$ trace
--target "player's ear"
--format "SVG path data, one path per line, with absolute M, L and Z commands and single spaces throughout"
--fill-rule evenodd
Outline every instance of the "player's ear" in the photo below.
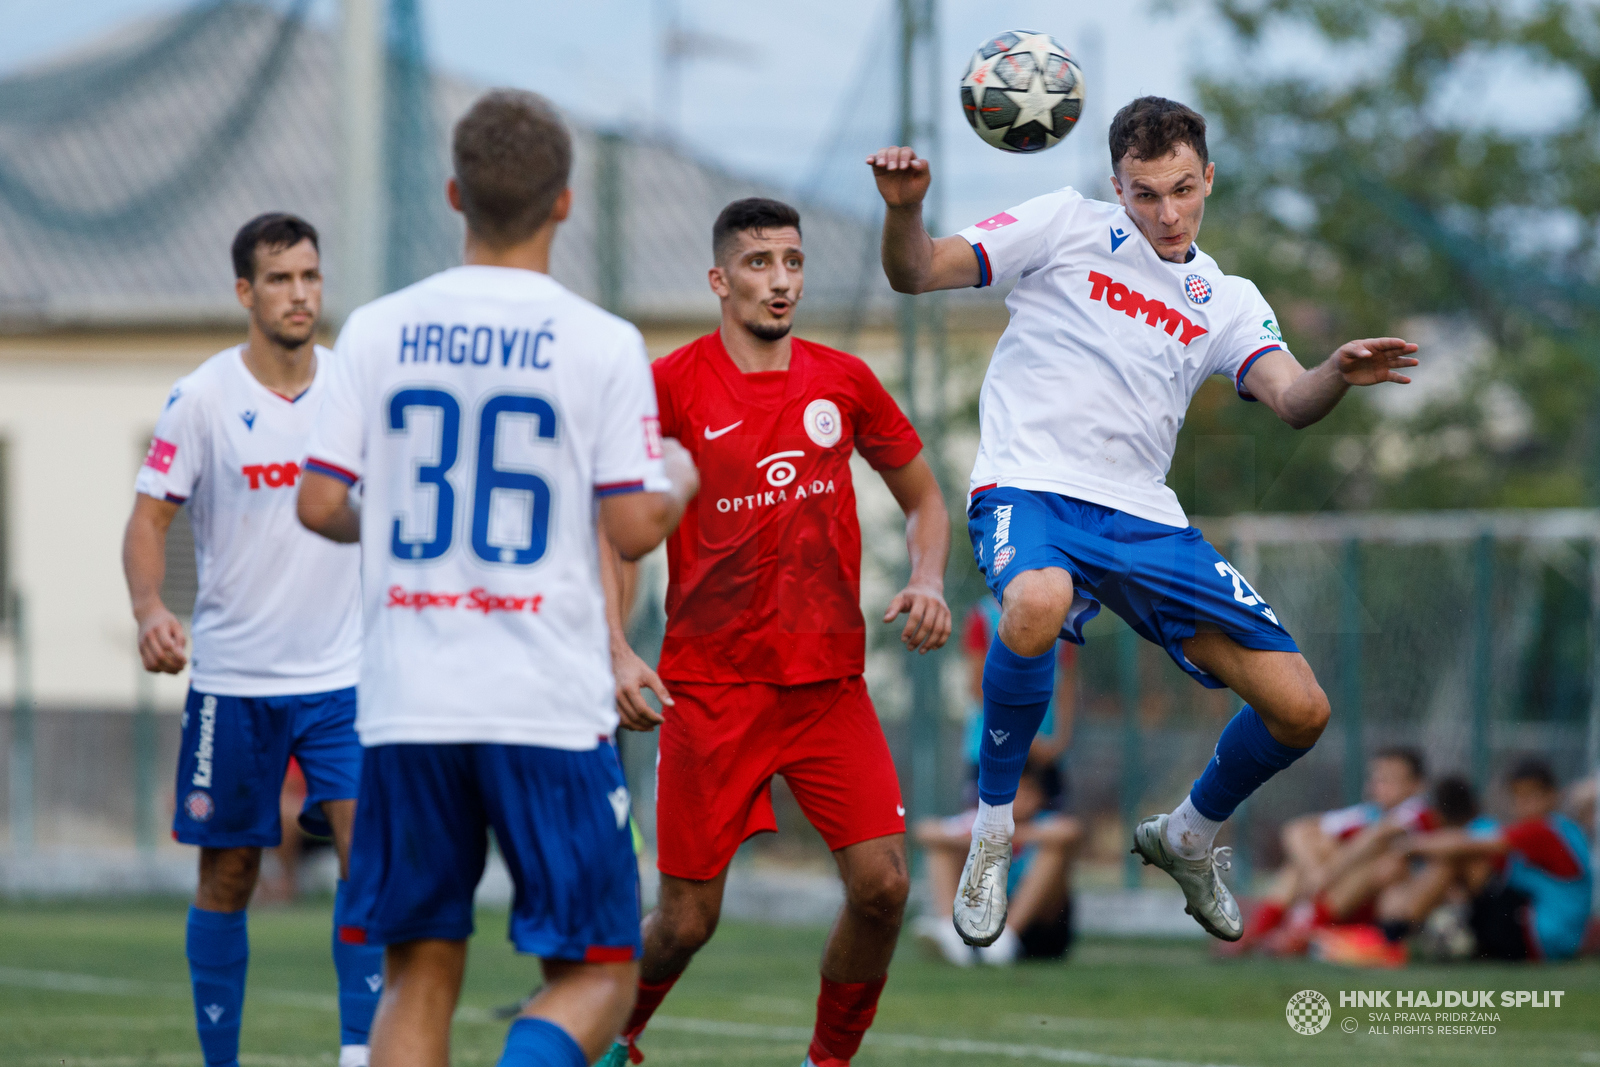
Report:
M 549 221 L 562 222 L 566 220 L 570 213 L 572 201 L 572 192 L 570 187 L 562 190 L 553 205 Z
M 447 181 L 446 189 L 447 199 L 452 209 L 458 212 L 462 211 L 460 187 L 456 178 L 452 175 Z
M 240 305 L 247 310 L 253 310 L 253 286 L 250 279 L 237 277 L 235 283 L 236 296 Z
M 1207 197 L 1211 194 L 1214 178 L 1215 166 L 1215 162 L 1207 162 L 1204 172 L 1204 193 Z
M 708 282 L 711 289 L 719 298 L 725 299 L 731 295 L 731 289 L 724 271 L 720 264 L 710 268 L 708 272 Z

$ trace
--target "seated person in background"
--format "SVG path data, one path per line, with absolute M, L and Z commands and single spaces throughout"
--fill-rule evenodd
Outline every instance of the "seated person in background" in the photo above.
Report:
M 1423 860 L 1408 853 L 1409 842 L 1417 833 L 1392 824 L 1383 824 L 1384 851 L 1356 866 L 1331 885 L 1324 897 L 1328 909 L 1344 915 L 1359 910 L 1364 921 L 1317 930 L 1312 936 L 1313 954 L 1324 961 L 1363 966 L 1401 966 L 1408 960 L 1405 940 L 1422 927 L 1436 908 L 1453 897 L 1465 900 L 1456 863 L 1446 860 Z M 1441 829 L 1458 830 L 1471 824 L 1480 812 L 1472 784 L 1461 776 L 1448 776 L 1438 781 L 1432 791 L 1431 808 Z
M 1425 796 L 1426 777 L 1423 756 L 1413 748 L 1393 745 L 1379 750 L 1369 758 L 1363 803 L 1294 819 L 1284 825 L 1281 838 L 1287 861 L 1248 919 L 1243 936 L 1227 954 L 1231 955 L 1256 947 L 1270 935 L 1279 932 L 1270 948 L 1277 953 L 1303 952 L 1313 926 L 1352 917 L 1333 913 L 1319 897 L 1343 875 L 1378 855 L 1396 831 L 1425 830 L 1436 825 Z M 1286 929 L 1278 931 L 1293 908 L 1295 913 Z
M 974 948 L 961 939 L 952 922 L 953 905 L 970 842 L 976 808 L 946 819 L 926 819 L 915 827 L 915 841 L 924 849 L 930 885 L 930 912 L 918 917 L 916 928 L 918 936 L 933 943 L 947 960 L 961 967 L 980 962 L 1006 966 L 1020 959 L 1059 959 L 1064 957 L 1073 939 L 1070 862 L 1084 831 L 1077 819 L 1047 810 L 1044 769 L 1030 763 L 1023 774 L 1014 804 L 1015 832 L 1007 889 L 1009 902 L 1005 931 L 990 947 Z
M 1588 843 L 1576 822 L 1558 811 L 1561 795 L 1548 762 L 1532 756 L 1515 763 L 1506 780 L 1511 818 L 1505 824 L 1488 817 L 1475 818 L 1463 828 L 1411 835 L 1403 844 L 1404 853 L 1450 869 L 1454 883 L 1470 895 L 1470 923 L 1480 958 L 1505 960 L 1566 959 L 1577 954 L 1590 916 L 1593 880 Z M 1400 894 L 1383 902 L 1390 908 L 1385 933 L 1398 940 L 1445 895 L 1441 889 L 1435 896 L 1406 899 Z

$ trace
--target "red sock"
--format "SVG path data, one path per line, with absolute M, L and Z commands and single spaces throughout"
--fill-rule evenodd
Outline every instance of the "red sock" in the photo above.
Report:
M 629 1060 L 635 1064 L 642 1062 L 643 1057 L 636 1047 L 634 1042 L 680 976 L 674 976 L 662 982 L 652 983 L 641 980 L 638 985 L 636 1003 L 621 1036 L 629 1044 Z
M 1313 923 L 1318 927 L 1329 926 L 1338 924 L 1339 920 L 1330 907 L 1323 896 L 1319 894 L 1313 901 L 1314 913 Z
M 814 1034 L 808 1053 L 811 1062 L 818 1067 L 845 1067 L 858 1049 L 875 1015 L 878 1001 L 887 979 L 885 975 L 871 981 L 860 983 L 838 983 L 822 977 Z
M 1273 930 L 1281 923 L 1287 912 L 1286 906 L 1280 902 L 1268 900 L 1260 903 L 1248 922 L 1244 935 L 1245 939 L 1260 938 Z

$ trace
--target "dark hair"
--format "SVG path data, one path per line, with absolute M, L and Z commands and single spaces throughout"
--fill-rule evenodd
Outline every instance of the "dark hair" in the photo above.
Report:
M 732 202 L 721 211 L 714 224 L 712 232 L 714 261 L 721 262 L 734 236 L 741 232 L 777 229 L 792 227 L 800 231 L 800 215 L 796 209 L 780 201 L 761 197 L 749 197 Z
M 1375 751 L 1371 757 L 1372 760 L 1383 759 L 1397 760 L 1406 763 L 1413 777 L 1419 780 L 1426 778 L 1426 767 L 1424 757 L 1417 749 L 1407 746 L 1386 746 Z
M 1549 763 L 1542 758 L 1535 756 L 1524 756 L 1514 763 L 1506 776 L 1507 785 L 1525 781 L 1535 782 L 1547 791 L 1555 791 L 1557 787 L 1556 777 Z
M 467 228 L 477 238 L 494 247 L 504 247 L 524 241 L 548 221 L 557 199 L 568 185 L 573 149 L 569 132 L 553 106 L 538 94 L 522 90 L 494 89 L 480 97 L 454 127 L 452 143 L 453 167 Z
M 255 276 L 257 250 L 263 246 L 269 251 L 280 251 L 295 246 L 303 240 L 309 240 L 320 253 L 318 232 L 312 224 L 295 215 L 282 212 L 270 212 L 256 216 L 238 230 L 231 247 L 231 257 L 236 277 L 253 281 Z
M 1433 806 L 1444 824 L 1454 827 L 1462 826 L 1471 821 L 1478 813 L 1478 805 L 1472 784 L 1460 775 L 1451 775 L 1441 779 L 1435 784 L 1432 795 Z
M 1178 102 L 1156 96 L 1147 96 L 1136 99 L 1122 108 L 1113 119 L 1109 131 L 1109 145 L 1113 168 L 1119 167 L 1122 158 L 1131 153 L 1136 159 L 1153 160 L 1165 158 L 1183 144 L 1188 144 L 1198 155 L 1203 167 L 1209 160 L 1206 138 L 1206 120 L 1198 112 Z

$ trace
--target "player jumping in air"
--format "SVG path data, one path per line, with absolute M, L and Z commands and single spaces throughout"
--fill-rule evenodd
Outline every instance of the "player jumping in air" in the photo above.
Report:
M 177 674 L 187 663 L 184 627 L 161 600 L 167 531 L 179 508 L 188 502 L 200 581 L 193 616 L 194 655 L 178 765 L 174 833 L 179 842 L 200 846 L 199 888 L 188 918 L 186 942 L 199 1038 L 207 1067 L 235 1067 L 249 954 L 246 911 L 258 879 L 261 850 L 281 843 L 280 793 L 291 756 L 297 757 L 308 785 L 300 824 L 335 841 L 340 873 L 334 908 L 333 956 L 338 977 L 341 1030 L 340 1067 L 365 1067 L 368 1033 L 383 976 L 381 953 L 336 936 L 356 910 L 346 879 L 362 752 L 354 727 L 360 654 L 359 552 L 310 535 L 295 519 L 295 489 L 312 424 L 327 395 L 332 355 L 312 343 L 323 292 L 317 232 L 292 214 L 265 214 L 241 227 L 232 246 L 238 299 L 249 313 L 248 341 L 213 356 L 174 386 L 136 482 L 137 494 L 124 539 L 124 562 L 145 670 Z
M 598 566 L 596 523 L 629 559 L 650 551 L 675 526 L 697 482 L 684 450 L 661 439 L 648 363 L 639 331 L 565 290 L 548 275 L 551 241 L 570 208 L 571 138 L 551 106 L 532 93 L 499 89 L 480 98 L 454 128 L 450 201 L 466 219 L 465 263 L 355 310 L 339 338 L 330 393 L 313 434 L 299 500 L 301 522 L 335 541 L 362 544 L 364 643 L 357 727 L 366 750 L 350 875 L 368 910 L 350 937 L 385 946 L 388 981 L 372 1032 L 372 1061 L 382 1067 L 444 1067 L 491 827 L 516 889 L 508 934 L 519 951 L 541 957 L 545 984 L 509 1030 L 501 1067 L 584 1067 L 608 1047 L 634 1001 L 640 948 L 638 876 L 629 823 L 629 797 L 611 738 L 618 722 Z M 347 496 L 357 479 L 365 486 L 360 510 Z
M 1134 831 L 1135 852 L 1176 878 L 1191 913 L 1213 936 L 1233 941 L 1242 935 L 1238 906 L 1218 875 L 1227 853 L 1212 848 L 1217 830 L 1243 799 L 1307 752 L 1328 723 L 1329 703 L 1290 635 L 1258 592 L 1191 526 L 1165 479 L 1188 402 L 1209 375 L 1227 374 L 1244 400 L 1259 400 L 1291 426 L 1305 427 L 1324 417 L 1352 386 L 1409 381 L 1400 370 L 1416 365 L 1416 345 L 1394 338 L 1351 341 L 1309 372 L 1285 348 L 1273 312 L 1250 280 L 1227 275 L 1194 244 L 1214 175 L 1201 115 L 1173 101 L 1146 96 L 1120 110 L 1109 130 L 1116 204 L 1086 200 L 1070 187 L 1038 197 L 948 237 L 932 239 L 920 220 L 930 169 L 909 147 L 886 147 L 868 158 L 887 209 L 881 254 L 889 282 L 899 292 L 918 293 L 1018 279 L 1007 301 L 1011 317 L 986 375 L 980 399 L 980 446 L 970 485 L 969 528 L 977 564 L 1002 605 L 1002 618 L 985 667 L 979 811 L 953 918 L 970 944 L 989 945 L 1004 929 L 1014 794 L 1029 746 L 1051 698 L 1056 637 L 1082 643 L 1083 624 L 1105 604 L 1206 687 L 1231 687 L 1247 704 L 1222 731 L 1214 756 L 1177 810 L 1145 819 Z
M 653 368 L 664 433 L 684 440 L 703 475 L 701 498 L 668 543 L 667 627 L 658 677 L 629 649 L 614 611 L 612 640 L 622 724 L 635 730 L 661 727 L 657 787 L 659 907 L 644 920 L 645 951 L 637 1004 L 606 1064 L 623 1065 L 652 1014 L 717 926 L 729 862 L 745 838 L 775 829 L 770 779 L 780 773 L 834 853 L 847 899 L 824 950 L 816 1024 L 806 1063 L 819 1067 L 848 1065 L 873 1018 L 900 927 L 908 890 L 902 799 L 890 753 L 863 681 L 865 624 L 859 606 L 861 538 L 849 462 L 856 450 L 879 472 L 905 514 L 912 577 L 886 608 L 884 622 L 908 613 L 901 640 L 924 653 L 945 644 L 952 627 L 942 588 L 949 543 L 949 514 L 916 432 L 864 362 L 854 357 L 789 335 L 805 277 L 799 214 L 786 204 L 756 197 L 731 203 L 714 222 L 710 285 L 721 301 L 721 328 L 655 362 Z M 641 698 L 648 686 L 668 705 L 664 721 Z

